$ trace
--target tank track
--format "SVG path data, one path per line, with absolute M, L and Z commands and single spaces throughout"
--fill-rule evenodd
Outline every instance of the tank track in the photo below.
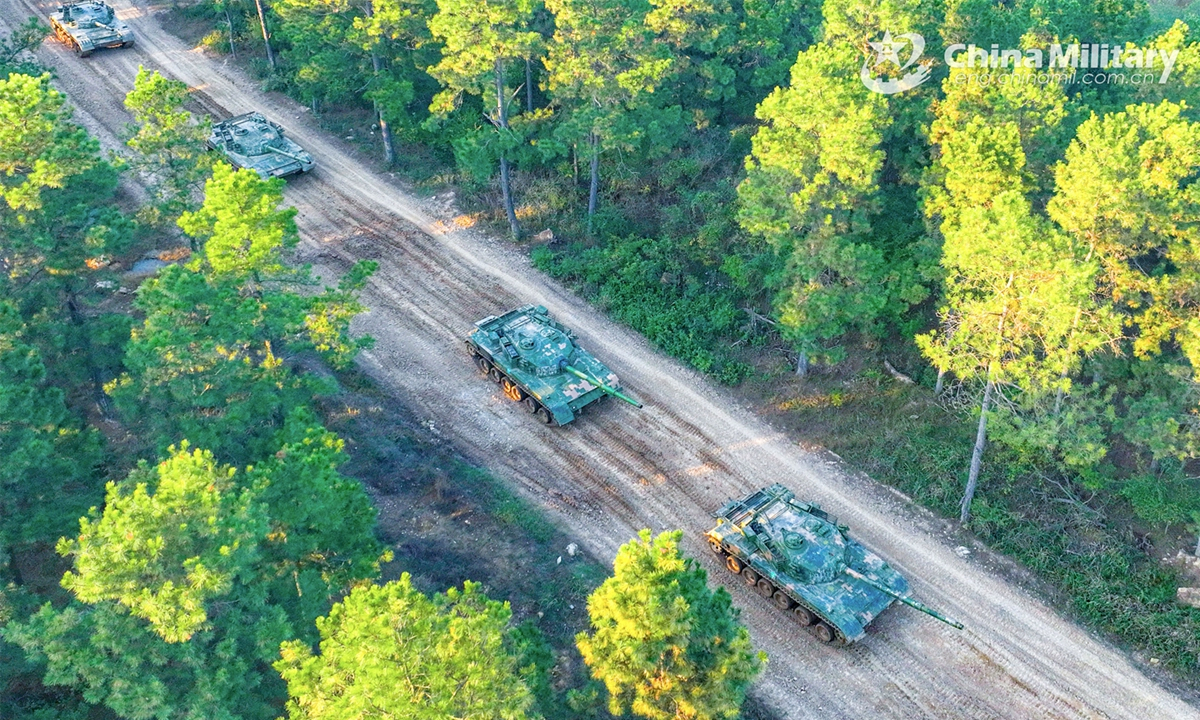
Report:
M 544 424 L 554 426 L 555 422 L 553 416 L 549 410 L 528 393 L 527 389 L 513 379 L 498 366 L 494 363 L 471 341 L 467 340 L 465 344 L 467 351 L 481 374 L 500 385 L 506 397 L 522 405 L 528 412 L 536 417 Z

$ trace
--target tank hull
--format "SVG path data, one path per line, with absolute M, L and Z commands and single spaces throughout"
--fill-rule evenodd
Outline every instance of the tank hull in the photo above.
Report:
M 523 405 L 525 409 L 546 424 L 565 425 L 571 422 L 586 408 L 609 397 L 599 383 L 620 391 L 618 378 L 604 364 L 575 344 L 574 334 L 567 328 L 551 318 L 544 307 L 524 306 L 497 316 L 490 316 L 477 322 L 465 340 L 465 348 L 481 372 L 500 385 L 508 398 Z M 564 370 L 567 365 L 580 374 L 594 378 L 598 383 L 590 382 Z
M 704 534 L 711 549 L 723 559 L 728 570 L 739 575 L 761 595 L 782 610 L 787 611 L 822 642 L 848 645 L 866 636 L 866 628 L 896 599 L 845 573 L 843 569 L 848 567 L 869 576 L 903 596 L 908 590 L 907 581 L 887 565 L 884 560 L 849 537 L 844 527 L 814 505 L 796 502 L 791 492 L 779 484 L 730 502 L 712 514 L 718 523 Z M 807 534 L 809 546 L 825 543 L 822 552 L 835 547 L 837 552 L 826 555 L 836 560 L 816 564 L 808 571 L 780 562 L 779 539 L 763 526 L 772 515 L 775 525 L 798 518 L 804 522 L 793 527 L 813 529 Z
M 99 49 L 125 47 L 134 45 L 135 41 L 133 34 L 127 24 L 117 18 L 111 7 L 99 0 L 85 0 L 64 5 L 49 16 L 50 24 L 55 35 L 59 40 L 72 49 L 82 58 Z
M 206 147 L 222 154 L 228 162 L 236 168 L 254 170 L 264 179 L 309 172 L 316 165 L 311 156 L 301 147 L 285 135 L 282 127 L 266 119 L 261 113 L 250 112 L 214 124 Z

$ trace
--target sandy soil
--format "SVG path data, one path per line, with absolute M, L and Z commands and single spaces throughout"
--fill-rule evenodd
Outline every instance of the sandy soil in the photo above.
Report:
M 489 468 L 552 513 L 585 549 L 605 561 L 640 528 L 686 530 L 686 546 L 733 595 L 756 642 L 771 658 L 754 692 L 785 718 L 1200 718 L 1200 712 L 1150 679 L 1128 657 L 1071 623 L 994 570 L 986 552 L 977 548 L 964 558 L 955 553 L 957 542 L 945 525 L 892 493 L 848 472 L 825 454 L 810 453 L 750 413 L 732 395 L 655 351 L 633 331 L 607 321 L 576 296 L 531 268 L 526 257 L 503 242 L 458 226 L 448 205 L 418 200 L 320 131 L 298 104 L 263 91 L 233 67 L 188 47 L 157 24 L 157 6 L 120 0 L 113 3 L 138 35 L 138 46 L 79 59 L 52 38 L 38 54 L 79 110 L 78 119 L 112 148 L 128 117 L 121 102 L 141 64 L 195 87 L 197 100 L 214 115 L 225 116 L 258 109 L 283 125 L 319 162 L 313 174 L 288 181 L 287 199 L 299 209 L 300 257 L 326 273 L 337 273 L 359 258 L 381 263 L 363 298 L 370 309 L 355 326 L 377 338 L 377 346 L 361 358 L 362 369 L 473 460 Z M 854 534 L 910 578 L 916 597 L 967 624 L 960 632 L 902 606 L 885 613 L 862 642 L 847 648 L 823 646 L 718 566 L 699 541 L 712 509 L 731 497 L 779 480 L 849 523 Z M 541 303 L 578 332 L 583 345 L 609 364 L 647 407 L 641 411 L 612 401 L 565 428 L 543 428 L 475 372 L 460 343 L 474 320 L 522 303 Z M 32 13 L 45 18 L 55 2 L 0 0 L 0 18 L 11 24 Z

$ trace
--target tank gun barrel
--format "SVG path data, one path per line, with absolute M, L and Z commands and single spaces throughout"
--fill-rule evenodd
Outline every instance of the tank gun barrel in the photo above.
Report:
M 591 375 L 564 363 L 563 370 L 597 387 L 607 394 L 618 398 L 640 409 L 643 407 L 642 403 L 605 384 Z
M 263 145 L 267 150 L 274 153 L 279 154 L 299 162 L 305 162 L 301 157 L 278 148 L 273 147 L 269 145 Z
M 848 567 L 843 569 L 844 573 L 880 591 L 913 608 L 960 630 L 964 629 L 963 625 L 959 622 L 943 615 L 923 604 L 899 593 Z

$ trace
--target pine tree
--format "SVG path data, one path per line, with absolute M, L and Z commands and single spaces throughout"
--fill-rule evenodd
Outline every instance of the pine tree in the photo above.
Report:
M 86 172 L 98 164 L 98 144 L 80 127 L 70 122 L 72 113 L 63 96 L 51 87 L 49 74 L 38 77 L 16 74 L 0 80 L 0 196 L 13 211 L 32 211 L 42 207 L 42 191 L 53 188 L 62 188 L 69 179 Z
M 206 147 L 211 122 L 206 118 L 198 120 L 182 107 L 188 100 L 187 84 L 165 78 L 156 71 L 151 72 L 140 66 L 134 87 L 125 97 L 125 105 L 134 115 L 134 133 L 125 143 L 140 154 L 133 164 L 148 177 L 155 205 L 142 210 L 154 222 L 173 222 L 181 213 L 197 209 L 194 198 L 201 188 L 202 182 L 211 171 L 213 160 Z
M 258 544 L 267 532 L 266 517 L 248 489 L 239 489 L 232 468 L 218 466 L 209 451 L 189 451 L 186 442 L 153 470 L 143 464 L 124 484 L 108 483 L 103 513 L 94 508 L 89 517 L 81 518 L 79 538 L 59 542 L 59 553 L 73 557 L 74 569 L 63 577 L 63 586 L 84 602 L 118 601 L 136 616 L 146 620 L 168 642 L 185 642 L 207 622 L 206 605 L 213 599 L 229 593 L 238 577 L 247 573 L 257 558 Z
M 379 562 L 389 558 L 373 535 L 375 512 L 360 484 L 336 473 L 344 458 L 340 442 L 306 413 L 294 413 L 280 436 L 280 446 L 266 460 L 242 471 L 219 465 L 209 451 L 178 449 L 156 467 L 140 466 L 123 482 L 109 486 L 106 506 L 82 521 L 79 538 L 59 544 L 75 561 L 63 583 L 77 599 L 63 608 L 48 604 L 29 618 L 6 625 L 3 636 L 46 665 L 45 684 L 73 687 L 89 702 L 104 705 L 125 718 L 193 717 L 266 720 L 277 717 L 284 690 L 281 679 L 269 669 L 282 642 L 296 638 L 315 639 L 314 620 L 352 585 L 378 577 Z
M 46 369 L 39 351 L 25 339 L 29 329 L 10 302 L 0 300 L 0 552 L 30 543 L 51 542 L 74 529 L 78 517 L 100 498 L 98 472 L 101 459 L 101 438 L 93 429 L 85 427 L 71 416 L 61 390 L 49 384 Z
M 532 57 L 540 41 L 540 35 L 526 29 L 531 19 L 532 7 L 530 0 L 438 0 L 438 11 L 429 21 L 429 30 L 443 45 L 441 61 L 427 69 L 446 88 L 434 98 L 430 112 L 445 114 L 454 109 L 463 93 L 484 96 L 494 109 L 487 116 L 498 134 L 501 184 L 505 211 L 512 235 L 517 238 L 520 234 L 512 194 L 507 146 L 514 142 L 509 124 L 511 98 L 506 81 L 508 64 Z
M 681 123 L 682 111 L 678 106 L 666 108 L 651 100 L 654 92 L 666 82 L 676 61 L 669 44 L 657 41 L 656 32 L 645 22 L 651 7 L 647 1 L 604 0 L 597 2 L 578 0 L 549 0 L 545 5 L 555 16 L 555 31 L 545 62 L 548 74 L 547 88 L 563 113 L 555 133 L 568 146 L 586 142 L 589 164 L 588 225 L 590 230 L 598 204 L 601 156 L 605 151 L 645 149 L 647 156 L 658 156 L 671 145 Z
M 857 79 L 859 52 L 851 46 L 818 44 L 801 53 L 792 70 L 792 87 L 778 88 L 760 104 L 756 115 L 765 123 L 754 136 L 752 154 L 746 158 L 747 176 L 738 188 L 740 225 L 748 232 L 763 237 L 776 252 L 785 268 L 776 281 L 779 294 L 775 302 L 783 332 L 801 354 L 796 372 L 803 374 L 809 354 L 822 349 L 822 341 L 838 338 L 853 329 L 868 329 L 890 303 L 884 255 L 872 242 L 872 223 L 882 209 L 877 183 L 885 158 L 880 144 L 890 121 L 883 96 L 868 90 Z
M 968 522 L 987 437 L 988 416 L 996 407 L 1016 402 L 1015 396 L 1025 395 L 1024 401 L 1053 396 L 1057 390 L 1069 388 L 1068 372 L 1076 367 L 1080 357 L 1106 344 L 1115 330 L 1110 312 L 1095 302 L 1096 262 L 1081 248 L 1043 219 L 1033 214 L 1029 203 L 1018 189 L 995 195 L 988 205 L 962 210 L 953 229 L 945 235 L 943 265 L 947 271 L 945 303 L 941 311 L 943 329 L 917 337 L 917 344 L 938 370 L 951 372 L 965 380 L 978 379 L 983 386 L 977 435 L 960 510 L 960 523 Z
M 533 697 L 519 676 L 515 659 L 505 647 L 511 613 L 507 604 L 487 599 L 476 584 L 467 581 L 461 590 L 453 589 L 432 599 L 415 590 L 407 573 L 384 586 L 368 585 L 359 586 L 317 623 L 322 638 L 316 655 L 305 642 L 289 642 L 282 645 L 282 658 L 275 665 L 289 686 L 288 717 L 294 720 L 336 720 L 384 712 L 396 720 L 441 720 L 450 717 L 466 720 L 524 720 L 531 717 Z
M 1103 291 L 1126 312 L 1137 330 L 1132 349 L 1140 358 L 1158 354 L 1167 343 L 1174 343 L 1189 360 L 1200 378 L 1200 231 L 1193 220 L 1200 216 L 1200 185 L 1194 181 L 1200 166 L 1200 125 L 1183 117 L 1183 106 L 1165 101 L 1158 104 L 1130 106 L 1121 112 L 1090 118 L 1079 129 L 1055 175 L 1056 191 L 1046 210 L 1051 218 L 1094 253 L 1103 267 Z
M 282 249 L 293 246 L 299 241 L 294 219 L 297 211 L 293 208 L 278 209 L 282 202 L 284 181 L 278 177 L 264 180 L 254 171 L 246 169 L 235 170 L 225 162 L 214 165 L 212 177 L 205 183 L 204 203 L 198 210 L 182 214 L 177 223 L 187 234 L 203 244 L 203 265 L 214 274 L 241 277 L 277 273 L 284 269 L 278 254 Z
M 752 652 L 748 632 L 737 621 L 737 614 L 725 590 L 709 591 L 704 571 L 679 554 L 680 531 L 662 533 L 652 540 L 650 530 L 643 530 L 637 539 L 620 547 L 614 565 L 614 574 L 589 597 L 588 610 L 593 631 L 577 635 L 576 642 L 595 679 L 602 681 L 608 690 L 610 711 L 617 716 L 629 711 L 652 720 L 709 720 L 737 718 L 747 689 L 765 661 L 765 654 Z

